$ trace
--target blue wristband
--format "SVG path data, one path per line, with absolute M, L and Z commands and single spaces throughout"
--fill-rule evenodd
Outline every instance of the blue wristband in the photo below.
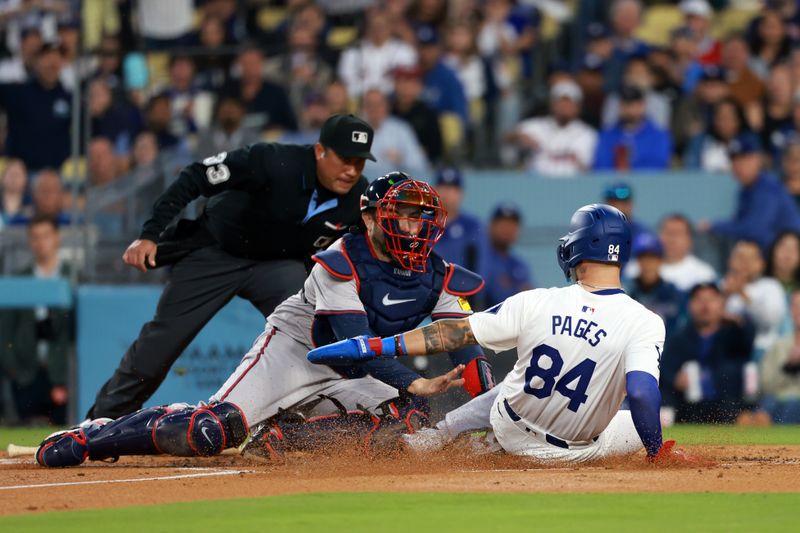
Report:
M 381 339 L 382 346 L 380 357 L 393 357 L 397 355 L 396 350 L 396 346 L 395 342 L 394 337 L 389 337 Z

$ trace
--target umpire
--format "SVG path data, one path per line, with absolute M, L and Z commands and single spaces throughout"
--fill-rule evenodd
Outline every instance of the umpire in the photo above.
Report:
M 375 160 L 370 151 L 373 139 L 373 128 L 352 115 L 334 115 L 325 122 L 316 145 L 287 145 L 275 143 L 259 143 L 203 159 L 184 168 L 175 182 L 155 201 L 152 218 L 145 223 L 139 238 L 122 255 L 125 263 L 143 271 L 158 266 L 173 265 L 153 319 L 142 327 L 138 338 L 128 349 L 113 375 L 100 390 L 87 418 L 116 418 L 139 409 L 163 381 L 173 363 L 201 329 L 236 294 L 248 300 L 267 317 L 277 304 L 301 288 L 306 276 L 307 256 L 331 243 L 360 221 L 359 201 L 369 182 L 361 175 L 366 159 Z M 170 224 L 181 210 L 200 195 L 209 198 L 204 214 L 197 221 L 183 220 Z

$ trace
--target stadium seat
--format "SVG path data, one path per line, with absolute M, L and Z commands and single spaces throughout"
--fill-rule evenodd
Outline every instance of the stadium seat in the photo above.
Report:
M 327 44 L 333 48 L 342 49 L 353 43 L 358 38 L 358 29 L 353 26 L 335 26 L 329 32 L 327 38 Z
M 287 18 L 287 12 L 284 7 L 268 6 L 263 8 L 258 12 L 257 21 L 258 26 L 261 30 L 268 31 L 274 30 L 276 28 Z
M 86 180 L 87 170 L 87 162 L 85 156 L 80 156 L 77 161 L 77 169 L 73 171 L 72 158 L 65 160 L 59 171 L 63 182 L 68 183 L 74 183 L 78 184 L 82 183 Z
M 170 58 L 168 53 L 162 52 L 151 52 L 147 54 L 147 62 L 150 78 L 150 83 L 151 87 L 157 87 L 165 85 L 169 82 L 169 64 Z
M 727 9 L 718 13 L 714 21 L 712 29 L 712 33 L 716 38 L 723 39 L 732 32 L 746 29 L 751 20 L 759 15 L 759 9 Z
M 452 154 L 462 146 L 464 139 L 464 127 L 461 119 L 456 113 L 443 113 L 439 115 L 439 120 L 445 153 L 448 155 Z
M 648 8 L 644 14 L 642 23 L 637 30 L 635 36 L 638 38 L 655 45 L 665 45 L 669 43 L 669 35 L 671 30 L 683 23 L 683 15 L 678 7 L 673 5 L 656 5 Z

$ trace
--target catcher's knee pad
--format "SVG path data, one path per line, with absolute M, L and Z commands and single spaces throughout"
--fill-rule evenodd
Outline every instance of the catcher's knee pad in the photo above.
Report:
M 167 412 L 157 419 L 153 425 L 152 432 L 153 443 L 158 452 L 178 456 L 211 456 L 219 453 L 224 449 L 238 446 L 245 440 L 247 433 L 247 425 L 244 415 L 238 407 L 228 401 L 213 405 L 198 407 L 189 407 Z

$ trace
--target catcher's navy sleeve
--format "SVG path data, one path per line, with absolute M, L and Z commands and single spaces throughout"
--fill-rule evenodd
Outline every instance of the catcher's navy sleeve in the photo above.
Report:
M 660 419 L 660 408 L 661 396 L 656 378 L 647 372 L 637 371 L 631 371 L 626 374 L 626 387 L 633 423 L 643 443 L 648 455 L 652 456 L 657 454 L 662 444 L 662 435 Z
M 421 376 L 405 366 L 396 359 L 384 358 L 372 360 L 362 364 L 363 368 L 373 377 L 385 383 L 402 391 L 406 391 L 409 385 Z M 375 336 L 369 326 L 366 314 L 347 313 L 331 315 L 327 317 L 336 338 L 340 340 L 364 335 Z

